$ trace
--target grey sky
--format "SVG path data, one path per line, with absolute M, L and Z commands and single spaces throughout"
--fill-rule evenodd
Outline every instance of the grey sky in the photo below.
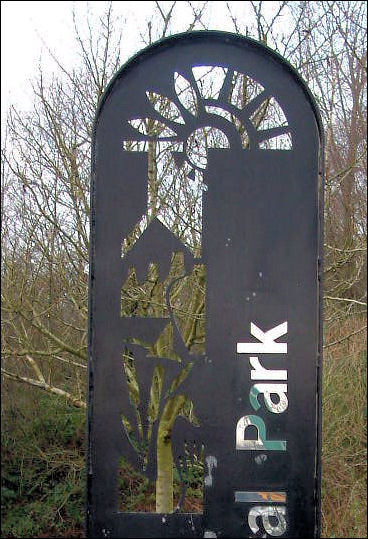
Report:
M 65 1 L 8 1 L 1 1 L 1 37 L 2 51 L 1 55 L 2 93 L 1 100 L 2 126 L 8 105 L 16 104 L 22 108 L 30 108 L 32 101 L 32 90 L 30 84 L 36 73 L 40 59 L 45 72 L 51 73 L 57 69 L 47 50 L 46 44 L 67 67 L 71 67 L 77 61 L 72 16 L 73 5 L 83 31 L 86 9 L 90 9 L 93 17 L 98 17 L 109 3 L 104 1 L 79 2 Z M 124 48 L 122 56 L 124 61 L 143 46 L 138 32 L 143 31 L 154 6 L 154 2 L 130 1 L 113 1 L 113 8 L 115 14 L 128 21 L 124 26 Z M 232 30 L 232 25 L 227 12 L 226 1 L 208 2 L 206 21 L 212 29 Z M 189 8 L 185 8 L 186 2 L 178 2 L 175 8 L 175 31 L 181 31 L 185 28 L 186 18 L 189 14 Z M 232 9 L 240 15 L 244 16 L 246 2 L 230 2 Z M 172 2 L 162 1 L 160 5 L 167 11 Z

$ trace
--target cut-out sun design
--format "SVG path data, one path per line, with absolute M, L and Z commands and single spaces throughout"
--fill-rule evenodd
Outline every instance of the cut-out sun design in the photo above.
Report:
M 214 66 L 195 66 L 186 77 L 175 71 L 173 77 L 175 94 L 171 97 L 147 90 L 146 95 L 151 110 L 150 117 L 128 119 L 132 135 L 131 139 L 123 141 L 123 150 L 128 151 L 148 152 L 149 158 L 147 211 L 123 243 L 122 257 L 128 252 L 149 225 L 153 218 L 157 218 L 190 249 L 195 257 L 200 257 L 201 216 L 202 208 L 202 189 L 207 189 L 202 179 L 207 166 L 209 148 L 236 148 L 246 150 L 291 150 L 292 138 L 289 125 L 282 109 L 275 98 L 268 93 L 262 85 L 247 75 L 226 67 Z M 188 212 L 197 226 L 188 225 Z M 181 223 L 187 223 L 185 231 Z

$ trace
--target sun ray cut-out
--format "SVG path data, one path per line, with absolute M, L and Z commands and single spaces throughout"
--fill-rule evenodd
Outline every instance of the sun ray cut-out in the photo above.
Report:
M 145 96 L 152 108 L 152 117 L 130 119 L 129 124 L 137 131 L 137 140 L 130 139 L 123 141 L 123 150 L 128 151 L 148 152 L 151 165 L 147 193 L 147 210 L 123 242 L 122 253 L 123 258 L 156 218 L 183 243 L 197 258 L 201 252 L 202 214 L 202 193 L 209 188 L 203 177 L 208 167 L 208 148 L 230 148 L 230 141 L 234 142 L 238 134 L 241 149 L 250 150 L 257 148 L 264 150 L 292 150 L 292 135 L 282 107 L 263 85 L 251 76 L 227 66 L 209 65 L 195 66 L 183 73 L 173 71 L 174 94 L 170 97 L 152 89 L 145 90 Z M 201 224 L 197 227 L 189 226 L 194 217 Z M 215 117 L 222 118 L 216 122 L 213 126 Z
M 229 97 L 229 102 L 233 105 L 240 109 L 242 109 L 249 103 L 259 94 L 264 90 L 263 86 L 246 74 L 234 71 L 232 81 Z
M 154 120 L 149 118 L 143 119 L 133 119 L 128 121 L 130 125 L 140 133 L 147 136 L 160 138 L 167 137 L 176 137 L 177 135 L 174 131 L 158 120 Z
M 175 72 L 174 75 L 174 80 L 175 90 L 178 98 L 183 107 L 194 116 L 197 116 L 198 112 L 198 103 L 196 93 L 190 82 L 179 73 Z
M 164 119 L 175 122 L 180 124 L 184 124 L 185 122 L 178 108 L 168 97 L 158 94 L 154 92 L 146 92 L 147 97 L 153 107 Z
M 260 149 L 267 150 L 292 150 L 292 137 L 290 133 L 286 133 L 262 141 L 259 145 Z
M 216 66 L 199 66 L 193 68 L 192 71 L 197 84 L 198 89 L 202 99 L 218 99 L 219 95 L 225 79 L 227 71 L 227 68 Z
M 274 97 L 272 97 L 265 100 L 251 116 L 250 119 L 257 130 L 265 130 L 277 127 L 285 126 L 289 125 L 282 109 Z

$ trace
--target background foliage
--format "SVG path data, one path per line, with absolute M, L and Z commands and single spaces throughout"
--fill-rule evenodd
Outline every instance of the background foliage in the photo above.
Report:
M 81 32 L 79 21 L 74 17 L 78 57 L 74 69 L 67 71 L 56 57 L 54 76 L 48 76 L 40 69 L 33 82 L 34 105 L 32 110 L 10 109 L 2 149 L 1 189 L 2 367 L 3 389 L 2 408 L 2 537 L 82 537 L 85 441 L 86 355 L 89 218 L 89 176 L 91 130 L 96 107 L 108 81 L 126 59 L 120 54 L 124 41 L 124 29 L 117 24 L 112 1 L 101 20 L 89 19 L 86 32 Z M 316 97 L 325 127 L 326 145 L 324 310 L 325 340 L 323 394 L 323 432 L 322 529 L 324 537 L 366 537 L 366 338 L 366 80 L 366 5 L 362 2 L 342 1 L 332 2 L 272 2 L 272 8 L 265 9 L 265 3 L 250 1 L 248 20 L 236 18 L 229 2 L 228 13 L 234 31 L 260 40 L 279 52 L 299 71 Z M 141 29 L 142 46 L 177 31 L 207 28 L 211 2 L 180 2 L 192 19 L 186 28 L 181 27 L 178 2 L 157 2 L 147 26 Z M 131 488 L 135 475 L 127 470 L 122 480 L 138 498 L 140 492 Z M 190 498 L 195 506 L 198 486 L 194 479 Z

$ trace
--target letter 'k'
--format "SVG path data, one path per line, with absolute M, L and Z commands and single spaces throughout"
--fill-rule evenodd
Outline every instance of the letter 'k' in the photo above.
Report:
M 237 353 L 243 353 L 247 354 L 254 353 L 272 353 L 283 354 L 287 353 L 287 343 L 278 343 L 273 341 L 287 333 L 287 321 L 266 332 L 263 331 L 253 323 L 250 324 L 250 333 L 260 341 L 259 343 L 237 343 Z

